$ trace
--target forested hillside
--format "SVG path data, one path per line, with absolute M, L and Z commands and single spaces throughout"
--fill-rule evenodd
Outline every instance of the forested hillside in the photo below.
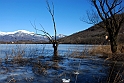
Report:
M 75 44 L 73 43 L 78 44 L 106 44 L 110 43 L 106 41 L 105 36 L 108 35 L 105 30 L 106 29 L 104 29 L 97 25 L 95 25 L 83 31 L 80 31 L 69 36 L 67 36 L 58 40 L 60 41 L 58 42 L 63 43 L 68 43 Z M 123 25 L 121 27 L 118 37 L 118 43 L 122 44 L 123 42 L 124 44 L 124 22 Z

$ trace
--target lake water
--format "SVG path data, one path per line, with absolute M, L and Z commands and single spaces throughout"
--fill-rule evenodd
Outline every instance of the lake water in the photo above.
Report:
M 58 48 L 58 55 L 64 57 L 59 61 L 53 61 L 52 58 L 53 53 L 53 49 L 51 44 L 1 44 L 0 47 L 0 83 L 15 83 L 13 82 L 20 83 L 63 83 L 63 80 L 61 79 L 70 79 L 70 83 L 106 83 L 110 72 L 108 71 L 111 71 L 111 67 L 109 62 L 105 61 L 104 60 L 104 59 L 99 58 L 96 56 L 92 56 L 87 55 L 87 51 L 93 47 L 95 47 L 93 45 L 89 45 L 73 44 L 60 44 Z M 13 61 L 13 57 L 17 56 L 20 55 L 24 58 L 29 58 L 29 60 L 27 61 L 17 62 Z M 81 51 L 85 52 L 86 56 L 90 56 L 89 57 L 80 59 L 80 58 L 69 57 L 71 55 L 75 56 L 81 53 L 83 52 Z
M 8 57 L 10 54 L 14 56 L 14 52 L 16 56 L 16 53 L 21 52 L 26 52 L 22 55 L 29 57 L 27 58 L 31 57 L 35 57 L 40 55 L 47 56 L 52 56 L 53 54 L 53 49 L 52 44 L 1 44 L 0 47 L 0 54 L 1 54 L 0 58 L 5 58 L 7 54 Z M 93 45 L 83 45 L 79 44 L 81 45 L 71 44 L 60 44 L 58 47 L 58 53 L 60 56 L 64 56 L 65 54 L 69 54 L 73 52 L 74 51 L 78 51 L 80 52 L 84 50 L 87 50 L 93 47 Z

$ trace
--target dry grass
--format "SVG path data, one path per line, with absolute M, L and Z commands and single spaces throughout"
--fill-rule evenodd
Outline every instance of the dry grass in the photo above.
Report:
M 111 49 L 109 45 L 104 45 L 106 46 L 102 45 L 98 45 L 100 46 L 95 46 L 90 50 L 89 51 L 90 54 L 111 54 Z
M 98 57 L 102 58 L 106 58 L 107 61 L 108 59 L 111 60 L 123 61 L 124 59 L 124 54 L 123 49 L 124 51 L 123 46 L 124 45 L 118 45 L 117 53 L 116 54 L 112 54 L 110 45 L 98 45 L 100 46 L 96 46 L 92 48 L 89 52 L 91 55 L 101 55 Z
M 28 63 L 28 59 L 23 57 L 22 55 L 17 55 L 19 56 L 14 56 L 12 61 L 13 63 L 14 65 L 14 63 L 19 64 L 26 65 L 24 64 Z
M 101 53 L 106 54 L 112 54 L 110 45 L 97 45 L 99 46 L 94 46 L 93 49 L 92 49 L 89 51 L 92 55 L 92 53 L 95 54 L 103 54 Z M 124 45 L 118 45 L 117 49 L 118 47 L 117 52 L 118 53 L 124 53 L 123 51 L 124 49 L 123 47 Z
M 121 62 L 120 66 L 119 64 L 116 60 L 111 67 L 110 69 L 110 73 L 108 79 L 107 78 L 107 83 L 124 83 L 124 69 L 123 71 L 124 67 L 124 62 Z

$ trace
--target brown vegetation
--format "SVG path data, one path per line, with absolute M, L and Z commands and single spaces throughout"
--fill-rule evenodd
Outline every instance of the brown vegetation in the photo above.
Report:
M 91 55 L 101 55 L 98 57 L 105 58 L 107 60 L 112 60 L 119 61 L 123 61 L 124 59 L 124 51 L 121 50 L 124 50 L 123 45 L 118 45 L 117 53 L 116 54 L 112 54 L 110 47 L 111 48 L 109 45 L 98 45 L 100 46 L 95 46 L 94 48 L 89 51 Z M 113 56 L 112 57 L 112 55 L 113 55 Z

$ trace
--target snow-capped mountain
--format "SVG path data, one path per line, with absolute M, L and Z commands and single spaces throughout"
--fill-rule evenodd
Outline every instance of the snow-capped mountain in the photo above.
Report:
M 59 39 L 65 37 L 66 37 L 66 35 L 60 34 L 59 33 L 56 37 L 57 39 Z M 54 40 L 55 37 L 53 36 L 52 36 Z
M 12 42 L 23 41 L 27 41 L 38 42 L 36 41 L 44 42 L 48 42 L 49 41 L 46 36 L 41 36 L 40 34 L 40 36 L 35 34 L 34 32 L 30 32 L 25 30 L 17 30 L 19 31 L 9 32 L 1 32 L 0 30 L 0 41 L 7 42 Z M 64 35 L 60 34 L 57 36 L 57 39 L 64 37 L 66 37 Z M 54 37 L 53 36 L 53 38 L 54 38 Z
M 0 35 L 9 35 L 17 33 L 23 33 L 30 34 L 34 34 L 34 32 L 30 32 L 25 30 L 17 30 L 19 31 L 9 32 L 1 32 L 0 30 Z
M 17 30 L 19 31 L 9 32 L 0 32 L 0 41 L 9 42 L 23 41 L 34 41 L 32 42 L 39 41 L 48 41 L 48 40 L 45 36 L 41 36 L 35 35 L 35 33 L 34 32 L 30 32 L 25 30 Z

